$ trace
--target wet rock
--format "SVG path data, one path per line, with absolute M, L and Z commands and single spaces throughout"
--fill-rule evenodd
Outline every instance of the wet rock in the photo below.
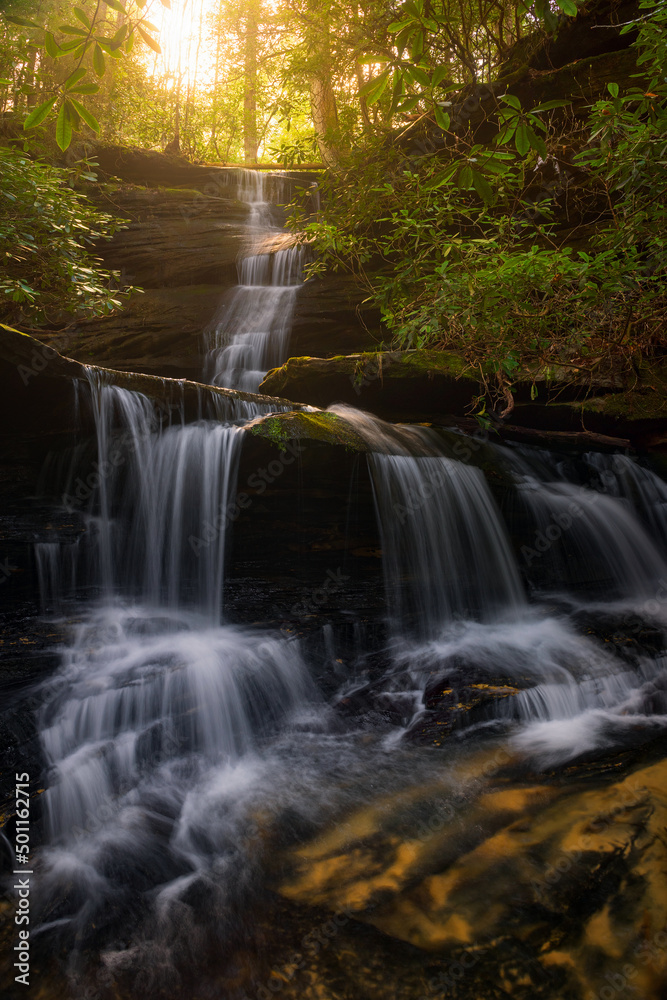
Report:
M 405 735 L 413 742 L 439 747 L 454 732 L 461 732 L 483 723 L 495 722 L 503 728 L 512 717 L 511 704 L 499 720 L 497 708 L 499 702 L 513 699 L 526 684 L 517 683 L 517 678 L 503 677 L 485 678 L 481 675 L 477 678 L 468 668 L 463 669 L 443 676 L 426 687 L 423 700 L 424 709 Z
M 324 411 L 307 412 L 303 410 L 260 417 L 247 426 L 250 434 L 270 440 L 282 450 L 286 448 L 288 442 L 304 440 L 324 442 L 356 451 L 369 452 L 369 445 L 357 432 L 352 425 L 348 423 L 335 413 Z
M 20 428 L 20 440 L 25 443 L 30 439 L 39 445 L 42 455 L 48 448 L 50 439 L 77 431 L 90 432 L 93 426 L 90 412 L 76 407 L 87 400 L 85 394 L 77 395 L 79 383 L 86 388 L 89 374 L 96 375 L 103 381 L 130 390 L 140 392 L 154 400 L 166 420 L 176 411 L 184 420 L 196 420 L 207 414 L 219 418 L 226 412 L 233 417 L 235 408 L 246 403 L 264 403 L 268 409 L 292 409 L 292 402 L 192 382 L 84 365 L 80 362 L 62 355 L 54 348 L 0 323 L 0 373 L 4 386 L 2 401 L 4 427 Z
M 323 407 L 342 401 L 390 420 L 433 421 L 468 429 L 475 401 L 486 390 L 476 374 L 457 353 L 433 350 L 378 352 L 328 358 L 316 357 L 291 358 L 285 365 L 269 372 L 260 388 L 266 392 L 282 394 L 300 402 Z M 527 372 L 513 384 L 515 407 L 506 421 L 499 419 L 493 425 L 501 437 L 562 448 L 591 447 L 616 448 L 630 445 L 661 450 L 667 424 L 667 386 L 659 364 L 635 390 L 624 390 L 622 382 L 615 377 L 601 378 L 594 386 L 572 378 L 569 371 L 553 367 Z
M 451 768 L 451 787 L 429 788 L 370 804 L 285 857 L 278 891 L 290 900 L 346 914 L 431 955 L 448 956 L 458 997 L 476 997 L 493 981 L 512 997 L 577 998 L 606 997 L 605 988 L 624 989 L 644 1000 L 662 1000 L 667 982 L 667 760 L 643 760 L 619 775 L 620 758 L 604 777 L 581 782 L 577 775 L 546 784 L 507 783 L 510 773 L 495 753 Z M 433 982 L 432 992 L 447 986 Z

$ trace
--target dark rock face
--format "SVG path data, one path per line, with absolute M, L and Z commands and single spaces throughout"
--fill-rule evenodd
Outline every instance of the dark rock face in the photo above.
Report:
M 143 188 L 130 185 L 104 185 L 87 193 L 102 210 L 128 220 L 128 227 L 95 248 L 106 266 L 120 272 L 123 283 L 139 286 L 145 293 L 133 295 L 123 310 L 112 316 L 82 321 L 63 334 L 40 333 L 41 338 L 82 362 L 175 378 L 201 379 L 204 362 L 204 333 L 213 323 L 227 292 L 238 283 L 237 259 L 251 248 L 246 224 L 249 207 L 236 199 L 236 171 L 212 168 L 214 180 L 204 183 L 204 191 L 194 188 Z M 328 275 L 305 284 L 298 295 L 290 350 L 292 354 L 315 353 L 340 354 L 374 347 L 381 338 L 379 313 L 360 306 L 362 294 L 349 277 Z M 137 176 L 147 177 L 153 160 L 149 154 L 142 170 Z M 189 183 L 196 183 L 197 171 L 210 169 L 186 165 L 194 174 Z M 283 215 L 276 208 L 275 224 L 282 225 Z M 155 153 L 158 165 L 171 158 Z M 267 242 L 266 253 L 276 249 Z
M 103 365 L 112 368 L 174 378 L 200 380 L 204 362 L 204 344 L 202 331 L 218 307 L 224 289 L 218 284 L 160 288 L 146 288 L 144 294 L 134 295 L 126 310 L 109 317 L 80 323 L 75 330 L 58 336 L 57 345 L 66 353 L 86 363 Z
M 378 310 L 362 303 L 362 293 L 352 277 L 347 275 L 331 274 L 307 281 L 298 293 L 289 348 L 290 356 L 297 357 L 308 355 L 329 357 L 336 355 L 376 350 L 381 346 L 383 334 Z

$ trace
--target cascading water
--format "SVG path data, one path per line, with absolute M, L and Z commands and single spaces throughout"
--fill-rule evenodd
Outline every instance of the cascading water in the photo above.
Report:
M 595 745 L 602 729 L 630 728 L 624 717 L 639 715 L 656 679 L 666 678 L 667 657 L 639 657 L 631 670 L 576 632 L 576 613 L 588 607 L 579 595 L 589 593 L 589 601 L 616 599 L 620 614 L 637 611 L 663 631 L 667 625 L 667 606 L 650 614 L 646 602 L 662 589 L 667 598 L 667 566 L 639 519 L 658 527 L 663 523 L 665 488 L 661 480 L 623 455 L 614 462 L 588 456 L 589 467 L 604 470 L 600 491 L 563 481 L 561 470 L 549 455 L 528 459 L 505 448 L 496 450 L 496 460 L 508 467 L 521 502 L 525 505 L 537 548 L 522 545 L 523 567 L 512 549 L 507 529 L 481 470 L 453 457 L 470 451 L 424 427 L 393 427 L 343 405 L 330 408 L 352 424 L 373 450 L 369 457 L 382 542 L 394 666 L 387 680 L 376 686 L 378 702 L 401 705 L 405 724 L 414 731 L 422 724 L 425 693 L 437 679 L 444 688 L 466 676 L 484 680 L 500 677 L 527 688 L 493 709 L 492 724 L 507 719 L 536 724 L 521 731 L 520 743 L 530 748 L 532 735 L 545 756 L 561 757 Z M 531 582 L 531 562 L 543 559 L 568 595 L 562 615 L 527 602 L 520 571 Z M 657 696 L 652 711 L 667 712 L 667 699 Z
M 424 428 L 395 428 L 340 404 L 330 409 L 352 424 L 371 447 L 370 459 L 384 558 L 385 584 L 394 631 L 397 637 L 413 631 L 423 642 L 442 632 L 443 627 L 455 620 L 493 620 L 500 616 L 514 618 L 525 603 L 522 586 L 504 523 L 481 470 L 446 456 L 444 443 L 435 432 Z
M 610 595 L 615 630 L 639 618 L 664 639 L 667 626 L 667 566 L 645 531 L 663 524 L 666 489 L 656 476 L 629 460 L 586 455 L 575 471 L 549 454 L 487 445 L 483 458 L 511 500 L 503 507 L 465 438 L 424 427 L 392 426 L 345 406 L 332 409 L 366 441 L 383 556 L 390 640 L 379 669 L 362 666 L 344 681 L 330 708 L 316 689 L 298 642 L 283 635 L 222 625 L 227 530 L 222 512 L 235 492 L 245 413 L 226 413 L 227 421 L 161 422 L 147 398 L 91 380 L 100 475 L 90 499 L 85 534 L 65 564 L 53 547 L 39 549 L 44 587 L 65 605 L 67 580 L 100 598 L 79 620 L 59 673 L 45 685 L 38 725 L 49 774 L 44 800 L 47 840 L 40 862 L 40 933 L 67 935 L 73 949 L 99 949 L 111 970 L 149 966 L 166 970 L 157 987 L 168 994 L 179 964 L 237 941 L 243 911 L 262 883 L 264 840 L 275 826 L 289 839 L 334 822 L 365 799 L 442 778 L 442 757 L 411 746 L 439 699 L 456 706 L 465 687 L 504 694 L 459 730 L 468 740 L 492 735 L 546 765 L 583 753 L 640 739 L 667 723 L 667 660 L 635 645 L 617 656 L 614 645 L 597 638 L 588 622 Z M 364 710 L 350 721 L 338 709 L 357 698 Z M 549 545 L 531 557 L 525 554 L 538 536 Z M 335 662 L 334 637 L 328 629 L 327 661 Z M 68 474 L 73 479 L 85 452 L 77 451 Z M 547 585 L 559 573 L 557 591 Z
M 282 364 L 286 358 L 297 293 L 303 282 L 304 247 L 298 246 L 276 247 L 276 235 L 281 231 L 274 225 L 269 196 L 271 186 L 281 185 L 279 176 L 266 177 L 259 171 L 245 170 L 239 185 L 239 199 L 248 203 L 250 211 L 248 224 L 251 238 L 251 249 L 239 262 L 239 283 L 228 295 L 215 322 L 213 330 L 207 336 L 207 351 L 205 378 L 210 384 L 256 392 L 268 369 Z
M 97 433 L 97 475 L 87 514 L 87 532 L 78 548 L 77 581 L 93 587 L 100 599 L 78 624 L 58 675 L 45 688 L 38 726 L 50 778 L 43 802 L 50 847 L 45 859 L 42 885 L 45 925 L 81 932 L 93 909 L 102 924 L 104 911 L 117 896 L 116 866 L 144 864 L 144 876 L 157 882 L 184 877 L 197 867 L 181 849 L 169 849 L 163 835 L 180 821 L 185 838 L 188 796 L 211 781 L 213 773 L 233 778 L 235 764 L 271 731 L 318 700 L 296 643 L 222 624 L 227 508 L 235 488 L 242 428 L 211 421 L 161 426 L 152 403 L 142 395 L 98 382 L 91 374 L 90 386 Z M 50 593 L 66 580 L 54 551 L 40 552 L 44 585 Z M 82 888 L 72 896 L 67 887 L 75 869 Z M 56 592 L 58 604 L 72 596 Z

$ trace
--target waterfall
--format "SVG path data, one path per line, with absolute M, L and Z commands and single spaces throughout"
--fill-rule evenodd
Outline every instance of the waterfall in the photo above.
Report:
M 169 771 L 170 801 L 183 803 L 197 778 L 213 766 L 238 760 L 257 740 L 316 696 L 297 644 L 221 624 L 229 505 L 233 506 L 243 427 L 214 421 L 161 423 L 154 404 L 146 396 L 104 383 L 91 370 L 89 384 L 96 429 L 97 457 L 88 484 L 85 515 L 87 529 L 78 550 L 78 574 L 100 595 L 74 633 L 55 684 L 47 683 L 39 719 L 40 736 L 50 775 L 43 803 L 51 841 L 67 853 L 82 842 L 100 884 L 107 851 L 130 852 L 140 844 L 124 825 L 128 815 L 147 817 L 154 808 L 141 803 L 156 796 Z M 59 554 L 53 543 L 41 543 L 36 554 L 46 598 L 58 606 L 72 551 Z M 54 866 L 56 885 L 69 863 Z M 72 462 L 70 480 L 80 469 Z
M 280 177 L 267 177 L 260 171 L 244 170 L 239 185 L 238 199 L 246 202 L 250 209 L 248 225 L 252 240 L 250 252 L 244 255 L 238 264 L 238 284 L 227 296 L 211 331 L 207 335 L 207 353 L 204 378 L 212 384 L 256 392 L 268 369 L 281 365 L 286 358 L 297 294 L 303 282 L 304 247 L 290 246 L 275 249 L 275 237 L 281 231 L 273 224 L 269 196 L 270 185 L 280 184 Z
M 575 594 L 603 597 L 607 600 L 644 600 L 653 596 L 659 581 L 667 578 L 667 487 L 657 476 L 625 455 L 586 455 L 580 483 L 568 481 L 563 470 L 557 464 L 545 462 L 545 458 L 520 450 L 503 452 L 517 485 L 519 497 L 526 509 L 534 530 L 521 549 L 528 577 L 539 589 L 566 589 Z
M 445 443 L 429 428 L 391 427 L 380 420 L 341 405 L 330 408 L 353 425 L 373 450 L 369 456 L 382 544 L 385 585 L 394 634 L 412 633 L 424 641 L 437 635 L 447 625 L 460 619 L 493 620 L 500 616 L 515 617 L 525 603 L 516 561 L 502 517 L 481 470 L 445 456 Z
M 499 680 L 516 692 L 489 708 L 481 726 L 521 723 L 516 744 L 550 762 L 610 744 L 645 724 L 642 715 L 667 715 L 667 658 L 636 655 L 628 664 L 577 631 L 577 615 L 603 612 L 599 599 L 622 621 L 630 612 L 667 635 L 667 605 L 659 606 L 655 599 L 660 593 L 667 600 L 667 564 L 645 526 L 662 527 L 666 489 L 662 481 L 624 456 L 584 456 L 581 484 L 567 481 L 568 464 L 547 453 L 488 446 L 498 469 L 506 468 L 533 533 L 524 545 L 511 544 L 508 526 L 489 489 L 484 473 L 468 461 L 477 450 L 431 428 L 395 426 L 341 404 L 330 409 L 351 424 L 372 449 L 369 459 L 382 546 L 389 623 L 392 635 L 392 669 L 369 688 L 376 707 L 403 719 L 404 732 L 418 731 L 429 714 L 425 706 L 435 688 L 453 692 L 469 683 L 484 691 Z M 554 613 L 546 594 L 534 593 L 539 603 L 528 603 L 521 580 L 521 570 L 530 584 L 537 578 L 558 581 L 562 613 Z M 591 470 L 602 475 L 593 483 L 587 481 Z M 341 693 L 345 698 L 355 694 L 354 684 Z
M 65 555 L 52 540 L 40 540 L 35 554 L 46 601 L 75 622 L 57 674 L 43 683 L 37 725 L 47 769 L 43 802 L 45 838 L 33 911 L 40 934 L 57 933 L 79 955 L 99 953 L 108 969 L 163 968 L 165 995 L 178 968 L 195 984 L 201 955 L 232 954 L 247 931 L 242 915 L 263 898 L 267 857 L 280 845 L 341 822 L 363 803 L 439 782 L 452 761 L 473 758 L 483 740 L 501 741 L 535 768 L 559 765 L 578 755 L 638 744 L 667 726 L 667 570 L 659 543 L 667 487 L 649 471 L 626 457 L 586 455 L 576 461 L 534 450 L 484 444 L 433 427 L 392 425 L 344 405 L 330 408 L 367 442 L 369 475 L 382 550 L 388 641 L 368 656 L 337 656 L 333 624 L 321 621 L 321 651 L 296 639 L 295 631 L 232 626 L 224 622 L 225 562 L 245 421 L 261 407 L 223 403 L 217 418 L 186 424 L 178 407 L 162 410 L 144 396 L 105 384 L 91 371 L 89 381 L 96 432 L 94 455 L 80 442 L 68 460 L 49 466 L 63 476 L 67 499 L 78 498 L 84 529 Z M 293 264 L 275 257 L 246 261 L 249 271 L 268 282 L 276 267 L 287 273 Z M 338 687 L 329 706 L 312 679 L 320 670 Z M 438 726 L 449 731 L 451 752 L 427 746 Z M 88 601 L 68 605 L 66 591 L 75 585 Z M 400 821 L 410 831 L 409 794 Z M 641 639 L 648 628 L 654 651 Z

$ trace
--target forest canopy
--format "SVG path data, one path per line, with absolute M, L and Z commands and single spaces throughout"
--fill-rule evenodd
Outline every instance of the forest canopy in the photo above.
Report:
M 661 0 L 438 0 L 372 1 L 364 6 L 328 0 L 150 0 L 70 3 L 42 0 L 37 4 L 9 3 L 0 22 L 0 102 L 6 141 L 23 162 L 64 157 L 69 187 L 88 175 L 86 142 L 98 141 L 179 152 L 199 162 L 319 167 L 323 203 L 317 218 L 294 211 L 293 228 L 317 250 L 311 276 L 330 268 L 350 271 L 369 300 L 381 309 L 389 345 L 454 348 L 482 373 L 492 372 L 495 396 L 511 407 L 511 381 L 518 367 L 557 364 L 593 378 L 611 370 L 632 378 L 665 349 L 667 154 L 667 5 Z M 30 276 L 5 279 L 5 293 L 30 310 Z M 83 292 L 83 308 L 116 308 L 113 279 L 103 275 L 109 295 Z M 15 230 L 3 230 L 8 248 Z
M 150 146 L 164 146 L 178 133 L 182 149 L 192 156 L 234 162 L 274 159 L 293 164 L 327 155 L 327 147 L 347 149 L 359 136 L 405 123 L 413 113 L 427 112 L 444 122 L 442 107 L 448 93 L 468 84 L 488 81 L 519 39 L 534 31 L 557 27 L 559 17 L 576 14 L 575 0 L 525 4 L 519 0 L 408 0 L 404 3 L 341 4 L 327 0 L 242 0 L 154 0 L 98 3 L 82 0 L 80 5 L 42 0 L 36 4 L 7 3 L 0 38 L 1 105 L 3 112 L 35 109 L 57 95 L 53 108 L 58 112 L 66 95 L 70 105 L 61 130 L 67 136 L 69 116 L 73 127 L 95 124 L 103 138 Z

